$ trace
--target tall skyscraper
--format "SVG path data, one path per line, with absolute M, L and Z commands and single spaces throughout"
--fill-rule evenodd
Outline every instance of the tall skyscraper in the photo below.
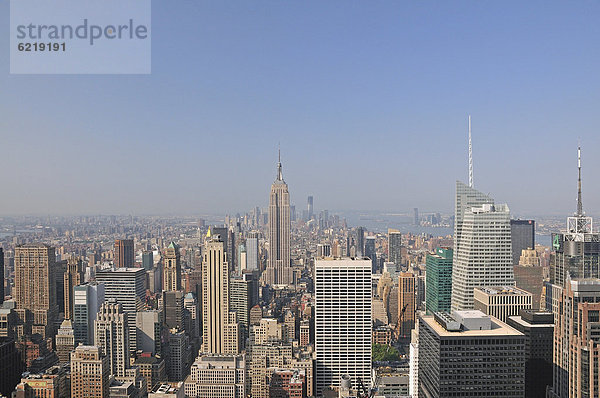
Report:
M 453 250 L 446 248 L 437 248 L 434 254 L 428 254 L 426 258 L 426 313 L 430 315 L 436 312 L 450 312 L 451 306 L 452 280 L 452 272 Z
M 153 252 L 151 251 L 144 251 L 142 254 L 142 266 L 145 270 L 149 271 L 153 269 L 154 264 L 153 257 Z
M 416 279 L 414 274 L 409 272 L 402 272 L 398 278 L 398 308 L 399 336 L 410 339 L 411 333 L 415 326 L 416 300 Z
M 535 220 L 525 220 L 517 219 L 515 220 L 511 220 L 511 237 L 513 265 L 519 265 L 519 262 L 522 251 L 526 249 L 535 249 Z
M 164 274 L 163 281 L 163 291 L 176 291 L 181 290 L 181 263 L 179 246 L 172 241 L 164 253 L 164 266 L 163 270 Z
M 288 186 L 283 179 L 281 162 L 279 158 L 276 179 L 271 187 L 269 210 L 269 251 L 267 268 L 265 271 L 265 282 L 270 285 L 288 285 L 293 283 L 293 279 L 290 256 L 290 202 Z
M 457 181 L 456 211 L 455 220 L 455 236 L 452 278 L 452 310 L 473 309 L 473 289 L 477 286 L 491 286 L 514 285 L 514 279 L 512 261 L 510 218 L 509 207 L 505 204 L 493 204 L 494 200 Z M 478 205 L 477 202 L 492 202 Z
M 114 263 L 116 268 L 121 268 L 134 267 L 135 263 L 134 242 L 132 239 L 121 239 L 115 240 L 114 249 Z
M 418 208 L 414 208 L 413 211 L 414 211 L 413 218 L 413 225 L 420 225 L 420 221 Z
M 202 275 L 203 273 L 202 289 L 203 299 L 202 303 L 203 318 L 203 343 L 202 348 L 203 352 L 219 354 L 224 353 L 239 353 L 239 329 L 235 312 L 230 311 L 229 267 L 223 241 L 217 236 L 213 237 L 209 228 L 203 254 Z
M 184 291 L 169 291 L 163 293 L 163 320 L 168 329 L 174 329 L 184 330 L 187 322 L 187 317 L 184 310 Z
M 42 244 L 31 244 L 15 246 L 15 299 L 17 307 L 17 312 L 23 324 L 22 334 L 39 334 L 44 337 L 53 336 L 55 331 L 54 323 L 58 316 L 58 307 L 56 297 L 56 271 L 55 248 Z
M 101 305 L 105 301 L 104 283 L 98 284 L 87 284 L 74 287 L 74 295 L 73 326 L 75 337 L 75 346 L 80 344 L 87 345 L 94 345 L 94 322 Z
M 75 349 L 75 341 L 74 330 L 72 326 L 72 322 L 68 319 L 65 319 L 62 323 L 59 329 L 55 339 L 56 350 L 60 365 L 70 362 L 70 356 L 71 352 Z
M 132 352 L 135 352 L 137 335 L 136 326 L 136 312 L 143 309 L 145 301 L 145 277 L 146 273 L 143 268 L 122 268 L 114 270 L 105 270 L 96 272 L 96 281 L 104 284 L 106 300 L 114 299 L 122 305 L 124 312 L 127 316 L 129 331 L 129 345 Z
M 377 259 L 375 246 L 376 240 L 374 236 L 368 236 L 365 240 L 365 249 L 364 256 L 370 259 L 372 264 L 372 271 L 374 274 L 377 270 Z
M 315 316 L 316 386 L 316 395 L 320 397 L 327 386 L 339 386 L 342 374 L 348 374 L 355 382 L 360 378 L 365 385 L 370 385 L 371 369 L 371 297 L 372 293 L 371 272 L 371 264 L 370 260 L 345 258 L 339 259 L 328 258 L 315 260 Z
M 95 343 L 109 359 L 109 365 L 111 374 L 117 377 L 124 377 L 129 366 L 130 351 L 128 341 L 128 330 L 127 317 L 124 312 L 121 304 L 112 299 L 102 304 L 94 323 L 95 331 Z
M 392 229 L 388 229 L 388 261 L 393 262 L 396 266 L 400 266 L 402 261 L 402 252 L 401 254 L 402 245 L 401 234 L 399 230 Z
M 246 240 L 246 269 L 250 271 L 259 270 L 259 233 L 255 231 L 250 231 Z
M 554 328 L 553 313 L 534 310 L 521 310 L 519 315 L 509 317 L 507 321 L 508 325 L 518 330 L 525 335 L 525 351 L 526 356 L 525 371 L 525 397 L 530 398 L 545 398 L 547 387 L 552 385 L 553 342 Z
M 580 149 L 578 149 L 578 197 L 577 210 L 573 217 L 567 217 L 567 227 L 565 233 L 552 233 L 552 250 L 550 260 L 550 282 L 560 287 L 567 286 L 568 278 L 572 279 L 585 278 L 600 278 L 600 234 L 593 231 L 593 218 L 585 215 L 582 204 L 581 179 L 581 164 Z
M 310 220 L 312 219 L 314 215 L 313 200 L 313 196 L 308 196 L 307 205 L 307 219 Z
M 230 307 L 231 311 L 235 311 L 241 328 L 241 334 L 245 341 L 249 336 L 250 314 L 251 308 L 258 303 L 258 284 L 252 273 L 245 273 L 240 277 L 230 279 Z
M 64 313 L 65 319 L 73 320 L 73 301 L 74 287 L 84 283 L 84 276 L 83 263 L 80 258 L 71 257 L 67 261 L 66 271 L 64 275 L 64 303 L 65 311 Z
M 365 229 L 362 227 L 358 227 L 356 231 L 356 257 L 361 257 L 365 256 Z
M 109 380 L 110 372 L 110 366 L 108 358 L 104 356 L 101 349 L 96 346 L 79 345 L 71 355 L 71 398 L 108 398 L 110 382 Z

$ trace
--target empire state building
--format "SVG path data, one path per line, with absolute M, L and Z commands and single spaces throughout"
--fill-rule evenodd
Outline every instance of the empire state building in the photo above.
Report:
M 290 260 L 290 203 L 288 186 L 283 179 L 281 162 L 279 157 L 277 172 L 277 176 L 271 187 L 269 207 L 269 251 L 268 262 L 264 277 L 264 283 L 271 285 L 288 285 L 293 283 L 292 271 Z

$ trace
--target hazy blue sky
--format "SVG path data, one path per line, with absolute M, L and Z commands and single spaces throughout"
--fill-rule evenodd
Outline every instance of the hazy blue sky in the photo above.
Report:
M 584 164 L 584 208 L 590 213 L 600 213 L 599 155 L 600 133 L 600 2 L 367 1 L 153 1 L 152 74 L 148 76 L 9 76 L 8 35 L 0 35 L 0 164 L 2 179 L 0 213 L 178 213 L 243 211 L 255 205 L 266 206 L 270 184 L 275 177 L 277 142 L 281 142 L 284 175 L 297 208 L 304 208 L 307 194 L 315 195 L 315 208 L 405 211 L 414 208 L 451 212 L 456 179 L 467 179 L 467 114 L 472 114 L 476 187 L 509 204 L 514 214 L 569 213 L 576 209 L 576 142 L 581 138 Z M 8 1 L 0 1 L 0 31 L 9 32 Z

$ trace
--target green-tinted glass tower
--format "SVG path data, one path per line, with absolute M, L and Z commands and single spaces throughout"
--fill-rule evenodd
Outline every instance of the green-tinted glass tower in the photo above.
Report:
M 426 313 L 430 315 L 436 312 L 450 312 L 451 304 L 453 250 L 448 248 L 437 248 L 434 254 L 428 254 L 426 260 Z

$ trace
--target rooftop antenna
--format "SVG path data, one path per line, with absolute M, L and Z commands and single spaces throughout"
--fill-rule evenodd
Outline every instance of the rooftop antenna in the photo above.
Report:
M 581 177 L 581 149 L 579 144 L 578 147 L 578 187 L 577 208 L 577 216 L 583 216 L 582 199 Z
M 277 180 L 279 181 L 283 181 L 282 172 L 281 158 L 280 151 L 280 144 L 278 144 L 278 171 Z
M 468 119 L 468 154 L 469 160 L 468 158 L 469 164 L 469 187 L 473 189 L 473 166 L 472 151 L 471 130 L 471 117 L 469 114 Z

